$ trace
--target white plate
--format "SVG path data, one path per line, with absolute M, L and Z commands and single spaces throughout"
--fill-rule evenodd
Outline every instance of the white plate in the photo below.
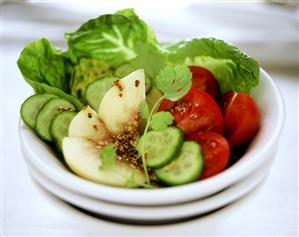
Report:
M 180 186 L 148 190 L 149 189 L 130 189 L 111 187 L 94 183 L 76 176 L 65 167 L 57 158 L 51 149 L 43 142 L 29 129 L 20 122 L 20 132 L 21 146 L 24 156 L 45 176 L 53 182 L 60 185 L 66 189 L 97 199 L 113 202 L 131 205 L 166 205 L 185 202 L 202 198 L 218 192 L 241 180 L 250 175 L 261 167 L 266 162 L 271 159 L 276 150 L 283 122 L 284 114 L 282 98 L 278 90 L 273 81 L 266 72 L 261 69 L 259 86 L 252 91 L 252 93 L 261 110 L 262 116 L 261 127 L 259 132 L 248 148 L 245 155 L 231 167 L 217 175 L 202 181 Z
M 187 203 L 165 206 L 134 206 L 122 205 L 98 200 L 72 192 L 52 182 L 40 172 L 27 160 L 26 162 L 28 167 L 29 173 L 36 182 L 49 192 L 63 200 L 75 206 L 99 215 L 109 217 L 116 218 L 119 220 L 125 220 L 131 222 L 145 223 L 148 222 L 154 223 L 167 222 L 171 222 L 204 214 L 218 209 L 235 201 L 245 195 L 257 186 L 267 175 L 271 166 L 272 160 L 268 162 L 262 167 L 251 177 L 249 177 L 219 193 L 197 201 Z

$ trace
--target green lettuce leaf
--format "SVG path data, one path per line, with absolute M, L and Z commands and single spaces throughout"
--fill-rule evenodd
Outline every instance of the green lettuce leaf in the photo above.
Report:
M 68 100 L 74 104 L 78 108 L 76 109 L 81 109 L 82 105 L 78 100 L 69 94 L 69 89 L 70 77 L 72 69 L 70 62 L 61 52 L 53 48 L 48 40 L 44 38 L 36 41 L 28 44 L 21 53 L 17 62 L 17 64 L 24 78 L 28 84 L 30 84 L 36 93 L 50 93 L 55 94 Z
M 81 100 L 83 100 L 83 97 L 86 89 L 89 84 L 95 80 L 108 76 L 112 76 L 113 70 L 109 65 L 102 61 L 97 59 L 82 58 L 77 65 L 74 66 L 72 77 L 70 84 L 71 94 Z
M 158 46 L 158 42 L 156 38 L 155 34 L 152 28 L 143 21 L 139 19 L 139 18 L 136 14 L 132 8 L 128 8 L 126 9 L 120 10 L 115 13 L 116 14 L 121 15 L 135 19 L 135 21 L 140 23 L 146 30 L 146 38 L 148 43 L 150 43 L 155 46 Z
M 43 38 L 41 39 L 27 44 L 21 53 L 19 58 L 17 62 L 19 68 L 23 75 L 25 79 L 29 79 L 55 87 L 67 92 L 69 91 L 69 83 L 71 71 L 70 63 L 68 59 L 64 57 L 60 51 L 52 47 L 50 43 L 47 39 Z
M 69 46 L 68 55 L 74 63 L 78 62 L 80 58 L 94 58 L 99 59 L 114 67 L 116 67 L 136 57 L 137 55 L 134 42 L 139 41 L 151 43 L 154 47 L 158 47 L 154 34 L 150 27 L 146 25 L 143 21 L 139 19 L 132 9 L 125 9 L 120 11 L 115 14 L 108 14 L 100 16 L 96 19 L 92 19 L 86 22 L 76 31 L 72 33 L 66 33 L 65 36 Z
M 175 63 L 201 66 L 211 71 L 217 80 L 220 88 L 221 93 L 231 90 L 248 92 L 258 84 L 259 78 L 259 66 L 257 62 L 243 53 L 237 48 L 221 40 L 210 38 L 203 38 L 201 39 L 194 39 L 190 41 L 182 41 L 167 47 L 166 46 L 165 53 L 169 61 Z
M 136 70 L 141 68 L 144 69 L 145 75 L 146 76 L 145 81 L 146 87 L 151 86 L 149 87 L 154 87 L 155 78 L 166 64 L 166 59 L 165 55 L 161 51 L 161 50 L 148 43 L 136 42 L 136 52 L 138 56 L 124 64 L 118 67 L 115 71 L 115 75 L 120 78 L 121 78 Z

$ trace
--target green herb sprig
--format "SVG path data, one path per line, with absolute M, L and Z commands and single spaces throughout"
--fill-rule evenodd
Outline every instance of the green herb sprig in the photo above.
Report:
M 176 101 L 180 99 L 187 94 L 190 89 L 192 85 L 192 74 L 189 69 L 187 65 L 177 65 L 169 64 L 162 69 L 159 73 L 155 79 L 155 86 L 164 94 L 157 101 L 149 113 L 146 110 L 147 106 L 143 105 L 140 107 L 143 117 L 148 117 L 143 136 L 147 133 L 150 128 L 154 130 L 161 130 L 165 129 L 168 125 L 172 124 L 174 117 L 168 112 L 161 112 L 154 114 L 157 108 L 163 99 L 168 99 L 172 101 Z M 145 148 L 144 139 L 142 139 L 141 149 L 141 153 L 142 161 L 147 182 L 150 186 L 150 181 L 147 169 L 145 157 Z

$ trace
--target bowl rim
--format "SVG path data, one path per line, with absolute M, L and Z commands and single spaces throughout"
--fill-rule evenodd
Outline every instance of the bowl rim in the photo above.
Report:
M 219 193 L 209 197 L 191 202 L 168 206 L 130 206 L 106 202 L 87 197 L 73 192 L 64 188 L 48 179 L 32 165 L 29 161 L 25 161 L 27 165 L 29 173 L 36 182 L 45 189 L 57 197 L 84 209 L 109 216 L 116 216 L 117 218 L 132 219 L 147 221 L 154 220 L 163 220 L 183 218 L 187 216 L 191 216 L 206 213 L 229 204 L 241 198 L 252 191 L 264 180 L 268 177 L 274 158 L 273 157 L 260 168 L 252 179 L 248 177 L 233 185 Z
M 28 157 L 33 165 L 52 181 L 61 185 L 66 188 L 78 193 L 110 202 L 121 203 L 127 205 L 166 205 L 184 202 L 202 198 L 212 194 L 225 188 L 244 178 L 254 171 L 268 159 L 262 159 L 258 158 L 265 155 L 276 143 L 278 137 L 282 129 L 284 118 L 284 103 L 280 92 L 273 80 L 261 67 L 259 76 L 265 78 L 275 93 L 275 97 L 277 101 L 277 109 L 278 113 L 277 123 L 270 139 L 265 144 L 256 156 L 251 159 L 245 159 L 235 170 L 233 166 L 214 176 L 208 179 L 183 185 L 157 189 L 130 189 L 118 187 L 114 187 L 96 183 L 84 179 L 70 172 L 61 172 L 48 166 L 39 158 L 37 153 L 31 148 L 26 139 L 26 130 L 36 136 L 35 134 L 26 127 L 20 119 L 19 128 L 20 141 L 23 154 Z M 184 195 L 177 195 L 180 193 Z

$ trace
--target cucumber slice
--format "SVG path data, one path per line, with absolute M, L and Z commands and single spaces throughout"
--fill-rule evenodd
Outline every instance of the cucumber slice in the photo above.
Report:
M 52 142 L 52 140 L 50 132 L 50 124 L 55 115 L 61 112 L 70 111 L 75 111 L 76 109 L 74 105 L 70 102 L 64 99 L 60 98 L 52 98 L 41 108 L 37 116 L 35 129 L 39 136 L 44 140 L 48 142 Z
M 68 136 L 69 125 L 73 118 L 76 116 L 77 112 L 70 111 L 66 111 L 58 114 L 53 118 L 50 124 L 50 131 L 51 137 L 55 144 L 58 151 L 61 152 L 62 152 L 62 141 L 64 137 Z
M 148 167 L 154 168 L 158 168 L 162 167 L 167 164 L 170 163 L 180 149 L 183 142 L 183 134 L 179 128 L 173 127 L 169 127 L 165 129 L 160 131 L 151 131 L 142 136 L 137 145 L 137 149 L 141 155 L 142 148 L 142 144 L 144 141 L 144 149 L 146 156 L 146 163 Z
M 96 111 L 98 110 L 100 103 L 104 95 L 112 86 L 113 82 L 117 80 L 119 78 L 115 77 L 106 77 L 94 81 L 87 86 L 84 97 L 88 104 Z
M 55 95 L 46 93 L 44 94 L 36 94 L 29 97 L 22 103 L 20 111 L 21 117 L 25 124 L 29 127 L 34 130 L 36 121 L 36 118 L 39 111 L 46 102 L 55 97 Z
M 201 149 L 199 144 L 193 141 L 188 141 L 183 143 L 182 147 L 177 157 L 169 164 L 160 169 L 155 170 L 155 174 L 158 179 L 166 184 L 171 185 L 179 185 L 189 183 L 197 180 L 201 173 L 203 168 L 204 161 L 203 157 L 201 153 Z

